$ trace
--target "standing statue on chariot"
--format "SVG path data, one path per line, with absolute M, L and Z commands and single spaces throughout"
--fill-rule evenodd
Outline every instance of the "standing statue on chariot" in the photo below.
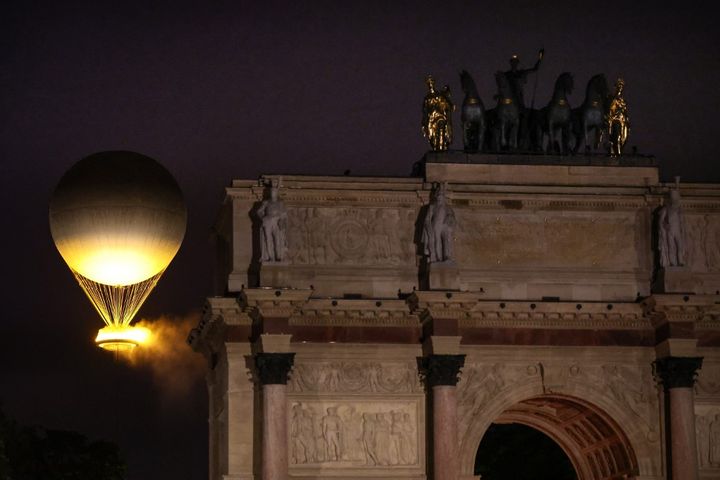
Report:
M 436 90 L 434 78 L 429 75 L 426 79 L 426 83 L 428 87 L 428 92 L 424 98 L 422 128 L 424 136 L 427 138 L 433 151 L 447 151 L 452 141 L 452 113 L 455 109 L 451 99 L 449 86 L 445 86 L 442 91 Z
M 510 70 L 503 72 L 513 94 L 514 98 L 518 105 L 520 111 L 519 140 L 519 147 L 525 149 L 529 147 L 530 139 L 530 129 L 529 127 L 530 113 L 526 107 L 524 100 L 524 87 L 527 82 L 529 74 L 537 72 L 544 57 L 544 49 L 540 49 L 538 53 L 538 57 L 533 67 L 525 69 L 519 68 L 520 60 L 518 55 L 513 55 L 510 59 Z M 531 110 L 534 106 L 534 99 L 535 91 L 533 91 L 533 96 L 531 106 Z
M 607 115 L 606 116 L 606 127 L 605 127 L 609 142 L 609 152 L 611 156 L 618 156 L 622 155 L 622 150 L 628 138 L 630 120 L 629 120 L 627 104 L 624 98 L 624 87 L 625 83 L 622 78 L 618 78 L 615 87 L 615 92 L 610 101 Z

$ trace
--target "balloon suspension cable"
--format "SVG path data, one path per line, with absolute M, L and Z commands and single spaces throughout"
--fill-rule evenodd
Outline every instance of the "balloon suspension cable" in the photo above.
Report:
M 130 285 L 112 286 L 96 282 L 85 277 L 77 272 L 73 271 L 78 282 L 89 298 L 96 310 L 107 325 L 111 327 L 127 327 L 144 301 L 156 285 L 163 271 L 143 281 Z

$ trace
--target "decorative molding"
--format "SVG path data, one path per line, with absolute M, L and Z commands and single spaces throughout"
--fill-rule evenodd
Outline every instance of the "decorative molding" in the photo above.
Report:
M 288 318 L 295 314 L 307 301 L 312 291 L 308 289 L 288 289 L 266 288 L 260 288 L 258 289 L 244 289 L 240 295 L 240 301 L 244 311 L 256 321 L 259 317 L 272 318 Z
M 261 385 L 280 384 L 287 384 L 288 380 L 288 375 L 293 365 L 295 353 L 257 353 L 255 356 L 255 363 L 258 379 Z
M 419 379 L 417 365 L 411 362 L 364 361 L 347 360 L 314 362 L 296 363 L 290 376 L 289 392 L 297 395 L 310 394 L 370 394 L 374 393 L 387 394 L 417 394 L 423 391 Z

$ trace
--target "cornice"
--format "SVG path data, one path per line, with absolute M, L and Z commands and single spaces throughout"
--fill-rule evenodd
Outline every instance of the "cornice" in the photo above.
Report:
M 240 303 L 244 312 L 246 312 L 250 317 L 255 318 L 259 316 L 269 318 L 288 318 L 295 314 L 308 300 L 312 292 L 310 289 L 288 289 L 266 288 L 259 288 L 257 289 L 245 289 L 240 292 Z
M 412 314 L 406 302 L 402 300 L 355 300 L 311 299 L 303 306 L 297 314 L 290 318 L 290 325 L 303 326 L 340 326 L 363 327 L 415 327 L 420 324 L 417 315 Z

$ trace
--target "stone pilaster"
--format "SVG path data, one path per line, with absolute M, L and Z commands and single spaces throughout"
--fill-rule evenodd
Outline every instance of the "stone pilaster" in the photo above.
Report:
M 433 480 L 456 480 L 458 475 L 457 400 L 457 387 L 458 377 L 465 360 L 465 355 L 431 354 L 424 359 L 426 385 L 432 393 L 432 425 L 433 455 L 432 464 Z
M 666 423 L 668 427 L 668 440 L 667 445 L 669 466 L 668 470 L 672 473 L 671 478 L 675 480 L 698 480 L 697 449 L 695 427 L 694 395 L 693 388 L 697 372 L 701 368 L 703 359 L 699 357 L 666 357 L 656 361 L 654 365 L 656 373 L 663 385 L 666 395 Z
M 294 353 L 256 353 L 255 358 L 255 363 L 258 379 L 262 389 L 262 399 L 263 417 L 262 426 L 263 430 L 262 443 L 262 480 L 286 480 L 288 476 L 287 408 L 287 387 L 288 375 L 293 365 Z

